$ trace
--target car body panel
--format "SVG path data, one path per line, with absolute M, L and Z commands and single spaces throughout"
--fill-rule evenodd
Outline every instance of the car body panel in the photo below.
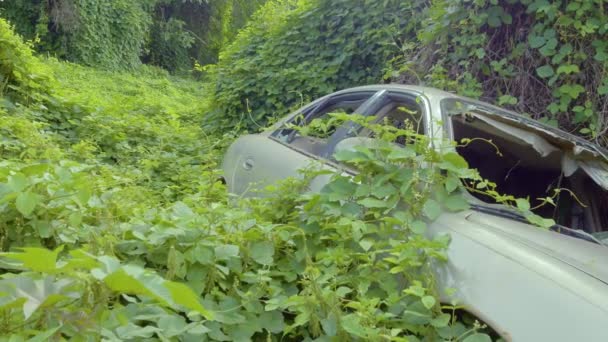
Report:
M 462 217 L 466 213 L 444 214 L 429 227 L 431 235 L 449 233 L 451 237 L 447 263 L 437 265 L 436 270 L 437 282 L 440 287 L 457 289 L 451 297 L 445 296 L 441 299 L 449 304 L 453 300 L 490 325 L 504 337 L 516 341 L 608 341 L 608 330 L 601 328 L 608 318 L 606 284 L 534 248 L 519 240 L 513 239 L 502 231 L 482 225 L 474 225 Z
M 445 303 L 455 300 L 469 311 L 490 325 L 506 339 L 517 341 L 608 341 L 608 331 L 603 325 L 608 319 L 608 247 L 534 227 L 526 223 L 475 210 L 456 213 L 444 213 L 429 226 L 429 237 L 449 233 L 451 241 L 448 251 L 448 262 L 437 265 L 436 272 L 439 288 L 453 288 L 457 290 L 453 296 L 442 295 Z M 224 168 L 229 190 L 240 195 L 247 195 L 250 182 L 263 180 L 260 185 L 269 184 L 290 176 L 297 176 L 297 169 L 308 166 L 311 162 L 324 163 L 328 169 L 337 169 L 332 163 L 293 148 L 274 139 L 269 135 L 300 112 L 296 111 L 261 134 L 246 136 L 238 139 L 226 154 Z M 577 137 L 492 105 L 454 95 L 437 89 L 415 86 L 393 85 L 372 85 L 345 90 L 331 95 L 352 91 L 383 90 L 408 93 L 420 96 L 429 133 L 434 144 L 439 147 L 452 137 L 450 121 L 442 114 L 442 99 L 454 98 L 498 110 L 506 115 L 492 118 L 506 122 L 514 122 L 533 133 L 569 144 L 572 149 L 578 147 L 598 156 L 606 156 L 606 151 Z M 254 157 L 257 169 L 250 173 L 237 170 L 248 157 Z M 314 181 L 310 188 L 317 191 L 329 180 L 325 177 Z M 478 204 L 482 202 L 470 196 L 471 203 Z M 325 96 L 309 105 L 316 105 Z
M 244 196 L 264 196 L 263 192 L 259 191 L 281 179 L 298 176 L 298 170 L 313 166 L 314 156 L 308 155 L 301 151 L 297 151 L 267 136 L 259 135 L 247 135 L 238 139 L 235 143 L 231 145 L 226 153 L 223 166 L 224 170 L 230 170 L 224 174 L 228 190 L 232 193 Z M 327 182 L 330 175 L 317 177 L 310 186 L 311 190 L 317 191 Z M 316 163 L 318 168 L 333 169 L 328 163 Z M 281 167 L 274 166 L 273 160 L 281 160 Z M 257 146 L 253 150 L 251 146 Z

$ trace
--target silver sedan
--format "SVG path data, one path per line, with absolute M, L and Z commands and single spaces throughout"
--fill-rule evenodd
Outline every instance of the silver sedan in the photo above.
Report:
M 440 287 L 458 289 L 451 296 L 442 298 L 446 303 L 456 299 L 470 313 L 486 323 L 507 340 L 524 341 L 608 341 L 608 275 L 608 153 L 600 147 L 562 131 L 495 106 L 431 88 L 397 85 L 378 85 L 348 89 L 320 98 L 289 115 L 262 133 L 243 136 L 234 142 L 226 153 L 223 166 L 227 186 L 232 193 L 247 196 L 256 195 L 256 190 L 287 177 L 294 176 L 313 161 L 321 162 L 326 168 L 343 169 L 330 157 L 339 149 L 349 145 L 349 141 L 369 133 L 338 127 L 326 136 L 304 135 L 292 125 L 305 125 L 315 119 L 321 119 L 334 112 L 355 113 L 398 125 L 409 120 L 416 123 L 415 129 L 431 138 L 437 148 L 442 147 L 442 141 L 481 138 L 494 144 L 473 141 L 456 149 L 483 177 L 496 183 L 500 192 L 533 199 L 545 197 L 556 189 L 569 189 L 556 198 L 554 207 L 542 207 L 535 213 L 558 222 L 551 230 L 543 230 L 530 225 L 515 212 L 480 195 L 468 194 L 471 210 L 442 214 L 429 228 L 429 235 L 448 233 L 452 237 L 448 252 L 449 261 L 436 269 Z M 312 190 L 319 190 L 328 180 L 320 176 L 311 183 Z M 495 154 L 495 147 L 502 151 L 502 157 Z

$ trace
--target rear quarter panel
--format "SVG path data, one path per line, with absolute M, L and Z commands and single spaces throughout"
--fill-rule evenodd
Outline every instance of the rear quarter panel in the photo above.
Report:
M 246 135 L 236 140 L 230 147 L 225 155 L 223 165 L 224 175 L 228 189 L 231 193 L 244 196 L 259 196 L 264 194 L 257 191 L 288 177 L 301 177 L 299 170 L 309 167 L 336 170 L 331 167 L 318 161 L 314 158 L 291 148 L 276 141 L 265 135 Z M 319 191 L 323 185 L 327 183 L 330 175 L 317 177 L 310 185 L 311 191 Z M 242 166 L 246 161 L 253 162 L 253 166 L 249 171 Z

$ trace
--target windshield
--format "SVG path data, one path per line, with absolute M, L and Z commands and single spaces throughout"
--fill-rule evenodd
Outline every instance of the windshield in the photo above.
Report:
M 608 228 L 608 167 L 600 154 L 566 133 L 547 129 L 535 122 L 517 117 L 510 113 L 458 99 L 447 99 L 442 102 L 442 109 L 448 116 L 454 140 L 458 142 L 468 141 L 468 144 L 459 144 L 456 151 L 465 158 L 471 168 L 477 169 L 482 177 L 496 183 L 498 192 L 521 198 L 528 198 L 535 213 L 546 218 L 552 218 L 560 225 L 573 229 L 582 230 L 600 239 L 605 239 Z M 470 190 L 472 196 L 485 203 L 496 203 L 488 196 Z M 552 199 L 553 204 L 545 202 L 548 197 Z

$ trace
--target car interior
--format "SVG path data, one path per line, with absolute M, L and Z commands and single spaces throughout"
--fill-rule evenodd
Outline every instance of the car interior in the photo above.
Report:
M 389 93 L 388 97 L 385 99 L 376 112 L 374 122 L 378 123 L 382 122 L 400 129 L 404 129 L 408 128 L 413 130 L 419 134 L 425 134 L 425 126 L 422 114 L 422 109 L 413 97 L 400 94 Z M 400 136 L 394 142 L 401 145 L 406 145 L 406 136 Z M 374 135 L 365 128 L 359 135 L 372 137 Z
M 336 132 L 337 126 L 332 124 L 329 113 L 353 113 L 367 100 L 374 94 L 365 92 L 337 95 L 305 110 L 284 127 L 276 131 L 272 136 L 277 139 L 284 142 L 297 149 L 320 157 L 327 153 L 326 149 L 329 137 Z M 375 122 L 385 122 L 398 128 L 411 128 L 424 135 L 424 124 L 422 120 L 421 109 L 414 97 L 389 92 L 386 97 L 379 101 L 371 111 L 376 118 Z M 357 135 L 371 137 L 374 135 L 365 129 L 361 129 Z M 399 137 L 395 142 L 399 144 L 406 144 L 405 137 Z M 300 129 L 307 126 L 317 128 L 314 130 Z M 293 126 L 301 127 L 295 130 Z M 314 119 L 315 124 L 311 125 Z
M 297 149 L 315 155 L 320 156 L 325 148 L 328 137 L 331 136 L 337 127 L 328 124 L 323 131 L 304 131 L 293 128 L 293 126 L 300 127 L 306 127 L 314 120 L 320 120 L 329 121 L 331 117 L 327 114 L 340 112 L 350 114 L 355 112 L 358 108 L 374 94 L 373 92 L 357 92 L 334 96 L 318 104 L 308 108 L 290 122 L 284 127 L 273 133 L 272 137 L 284 142 Z
M 456 150 L 468 161 L 470 168 L 477 168 L 482 177 L 496 184 L 498 192 L 524 198 L 528 198 L 535 213 L 546 218 L 553 218 L 559 225 L 573 229 L 580 229 L 602 240 L 608 228 L 608 192 L 595 181 L 580 167 L 567 176 L 563 164 L 565 151 L 558 147 L 541 152 L 529 141 L 525 141 L 520 137 L 514 136 L 472 115 L 453 115 L 451 119 L 454 141 L 461 142 L 465 139 L 470 139 L 468 143 L 459 145 Z M 494 203 L 494 199 L 471 190 L 472 195 L 487 203 Z M 542 198 L 551 197 L 556 205 L 544 204 Z
M 521 129 L 498 123 L 478 115 L 471 115 L 461 108 L 451 113 L 450 120 L 454 140 L 458 142 L 469 140 L 466 144 L 459 144 L 456 151 L 468 161 L 470 167 L 477 169 L 482 177 L 496 184 L 498 193 L 529 199 L 533 212 L 543 217 L 554 219 L 559 226 L 575 230 L 582 230 L 600 240 L 608 239 L 608 191 L 594 180 L 583 167 L 575 167 L 569 171 L 563 169 L 567 153 L 561 148 L 530 132 L 526 133 Z M 329 139 L 339 127 L 332 124 L 329 114 L 338 112 L 353 113 L 374 94 L 369 92 L 360 92 L 334 96 L 306 109 L 285 126 L 273 133 L 273 137 L 302 151 L 322 157 L 327 149 Z M 390 92 L 369 110 L 374 113 L 376 123 L 383 122 L 398 128 L 411 128 L 419 134 L 425 134 L 422 109 L 414 97 Z M 483 203 L 496 204 L 495 199 L 474 190 L 474 185 L 467 183 L 471 194 Z M 294 127 L 306 127 L 314 120 L 319 124 L 316 131 L 305 131 Z M 363 127 L 356 132 L 358 137 L 373 137 L 373 133 Z M 406 137 L 398 137 L 395 143 L 403 145 L 407 143 Z M 549 196 L 554 204 L 545 202 Z

